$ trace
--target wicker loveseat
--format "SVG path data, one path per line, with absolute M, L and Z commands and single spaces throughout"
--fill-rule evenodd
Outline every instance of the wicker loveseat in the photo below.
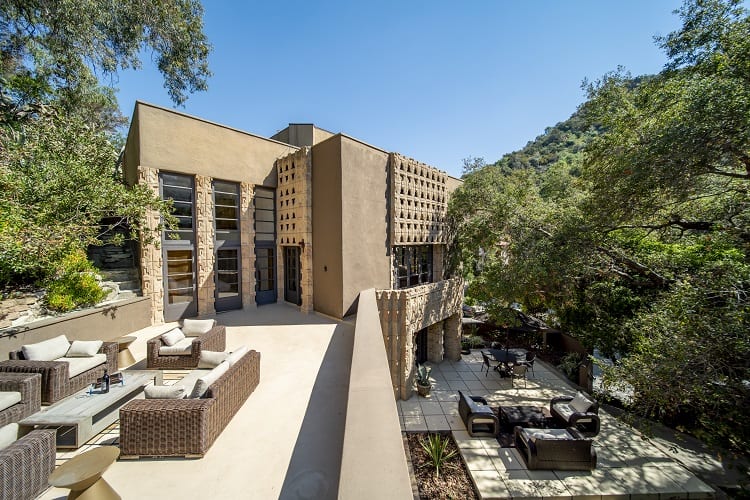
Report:
M 50 340 L 25 346 L 20 350 L 9 352 L 9 360 L 0 362 L 0 372 L 27 373 L 41 373 L 41 403 L 46 404 L 52 404 L 86 387 L 104 375 L 105 367 L 111 373 L 117 372 L 118 367 L 117 362 L 118 344 L 114 342 L 102 342 L 100 347 L 96 353 L 88 359 L 84 356 L 70 357 L 65 353 L 50 360 L 29 360 L 24 353 L 30 348 L 54 341 L 64 346 L 63 340 L 68 341 L 63 335 Z M 76 369 L 70 367 L 82 363 L 94 363 L 94 359 L 96 364 L 78 373 Z M 83 344 L 91 344 L 92 342 L 74 342 L 67 345 L 72 346 L 78 343 Z
M 120 409 L 120 440 L 121 458 L 136 458 L 140 456 L 173 456 L 202 457 L 257 386 L 260 378 L 260 353 L 250 350 L 229 366 L 228 370 L 209 386 L 204 395 L 198 399 L 144 399 L 132 400 Z
M 171 331 L 153 338 L 147 341 L 147 369 L 185 369 L 196 368 L 199 363 L 201 351 L 224 351 L 226 346 L 226 326 L 218 325 L 212 320 L 213 326 L 204 333 L 197 333 L 194 337 L 188 329 L 191 320 L 184 320 L 182 327 L 185 331 L 186 338 L 172 346 L 167 345 L 165 338 Z
M 30 500 L 35 498 L 49 487 L 48 479 L 55 467 L 56 453 L 56 431 L 52 429 L 44 429 L 42 430 L 34 430 L 4 448 L 0 449 L 0 500 Z
M 514 429 L 515 445 L 519 452 L 523 455 L 529 469 L 566 470 L 591 470 L 595 468 L 597 460 L 596 452 L 590 439 L 585 438 L 578 430 L 572 427 L 565 429 L 543 429 L 523 428 L 517 425 Z
M 0 401 L 6 401 L 10 405 L 0 404 L 0 427 L 20 420 L 40 410 L 41 406 L 41 374 L 37 373 L 8 373 L 0 372 Z M 20 400 L 14 402 L 20 396 Z M 8 399 L 3 398 L 4 394 Z

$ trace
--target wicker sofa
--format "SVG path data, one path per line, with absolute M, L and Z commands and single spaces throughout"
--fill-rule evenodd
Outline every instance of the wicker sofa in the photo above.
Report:
M 186 347 L 181 353 L 164 352 L 170 347 L 165 343 L 164 333 L 147 341 L 147 369 L 186 369 L 195 368 L 199 365 L 201 351 L 224 351 L 226 347 L 226 326 L 218 325 L 214 322 L 212 327 L 206 332 L 193 337 L 186 333 L 188 340 Z M 185 320 L 183 327 L 190 320 Z
M 260 353 L 251 350 L 235 361 L 224 374 L 209 386 L 205 394 L 198 399 L 144 399 L 132 400 L 120 409 L 120 440 L 121 458 L 136 458 L 142 456 L 171 456 L 202 457 L 257 386 L 260 378 Z
M 515 426 L 514 431 L 514 438 L 516 447 L 526 461 L 528 469 L 565 470 L 592 470 L 596 467 L 597 456 L 591 440 L 586 438 L 576 429 L 572 427 L 565 429 L 532 429 Z
M 104 375 L 105 367 L 111 373 L 117 372 L 118 367 L 117 362 L 118 346 L 117 342 L 103 342 L 97 354 L 104 354 L 101 363 L 71 377 L 70 366 L 71 358 L 66 358 L 64 355 L 49 361 L 29 360 L 25 358 L 24 349 L 9 352 L 9 360 L 0 362 L 0 372 L 27 373 L 41 373 L 41 403 L 46 404 L 52 404 L 86 387 Z M 72 362 L 76 362 L 84 358 L 75 358 Z M 41 344 L 41 343 L 23 347 L 28 347 Z
M 48 479 L 55 467 L 56 453 L 55 437 L 56 431 L 52 429 L 45 429 L 41 430 L 34 430 L 4 448 L 0 449 L 0 500 L 32 500 L 48 488 Z
M 20 392 L 20 400 L 6 407 L 5 404 L 0 405 L 0 427 L 20 420 L 40 410 L 41 406 L 41 374 L 37 373 L 6 373 L 0 372 L 0 393 L 13 394 L 16 398 Z

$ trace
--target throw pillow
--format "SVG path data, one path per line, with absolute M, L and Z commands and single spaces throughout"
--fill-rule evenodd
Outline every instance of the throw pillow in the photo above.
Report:
M 214 368 L 207 374 L 197 380 L 189 397 L 194 399 L 201 398 L 206 392 L 210 386 L 229 370 L 229 362 L 224 361 Z
M 66 357 L 91 357 L 98 353 L 102 346 L 103 341 L 84 341 L 75 340 L 71 344 L 65 356 Z
M 222 362 L 228 357 L 228 353 L 222 352 L 210 351 L 202 350 L 200 354 L 199 362 L 197 368 L 213 368 L 217 366 Z
M 575 411 L 583 413 L 587 412 L 593 403 L 584 395 L 579 391 L 574 398 L 569 404 Z
M 60 336 L 37 343 L 22 346 L 23 355 L 26 360 L 45 361 L 52 361 L 60 357 L 64 357 L 71 345 L 65 335 Z
M 184 319 L 182 329 L 186 336 L 194 336 L 206 333 L 214 326 L 216 320 L 210 319 L 203 320 L 189 319 Z
M 144 394 L 146 399 L 184 399 L 186 391 L 185 386 L 176 384 L 174 385 L 161 386 L 151 385 L 144 387 Z
M 0 427 L 0 450 L 7 447 L 18 439 L 18 433 L 19 427 L 18 423 L 13 423 Z
M 227 360 L 230 366 L 231 366 L 249 351 L 249 348 L 246 346 L 242 346 L 236 350 L 232 352 L 228 355 Z
M 172 346 L 186 337 L 180 328 L 175 328 L 162 335 L 161 338 L 165 345 Z

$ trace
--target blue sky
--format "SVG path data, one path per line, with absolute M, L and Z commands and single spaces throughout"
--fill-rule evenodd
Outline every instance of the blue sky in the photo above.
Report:
M 523 146 L 551 125 L 568 118 L 585 98 L 580 84 L 584 78 L 595 79 L 621 65 L 634 74 L 657 73 L 667 60 L 653 41 L 653 35 L 665 35 L 679 27 L 679 18 L 671 12 L 680 6 L 680 0 L 494 0 L 461 2 L 404 0 L 375 2 L 329 1 L 213 1 L 205 1 L 205 31 L 213 47 L 210 59 L 209 91 L 191 95 L 180 111 L 263 136 L 270 136 L 290 123 L 311 123 L 333 132 L 342 132 L 389 151 L 396 151 L 460 177 L 463 157 L 484 157 L 489 163 Z M 130 116 L 136 99 L 168 107 L 172 106 L 149 54 L 145 55 L 142 70 L 121 72 L 114 82 L 123 114 Z

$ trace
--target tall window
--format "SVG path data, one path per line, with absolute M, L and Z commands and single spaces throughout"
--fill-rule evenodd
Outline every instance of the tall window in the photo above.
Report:
M 395 278 L 394 283 L 396 288 L 406 288 L 432 282 L 432 245 L 424 245 L 422 246 L 398 246 L 394 247 L 394 274 Z
M 177 219 L 178 224 L 175 231 L 170 231 L 178 234 L 180 239 L 185 239 L 192 240 L 194 225 L 194 200 L 193 179 L 189 176 L 166 173 L 161 173 L 160 177 L 162 194 L 162 199 L 171 199 L 173 203 L 173 214 Z
M 261 304 L 276 302 L 275 237 L 275 205 L 274 190 L 269 188 L 256 187 L 254 199 L 255 237 L 256 273 L 256 303 Z
M 213 189 L 215 236 L 214 246 L 216 250 L 215 261 L 215 311 L 222 311 L 242 307 L 241 294 L 240 266 L 241 248 L 240 233 L 239 184 L 220 180 L 213 180 Z

